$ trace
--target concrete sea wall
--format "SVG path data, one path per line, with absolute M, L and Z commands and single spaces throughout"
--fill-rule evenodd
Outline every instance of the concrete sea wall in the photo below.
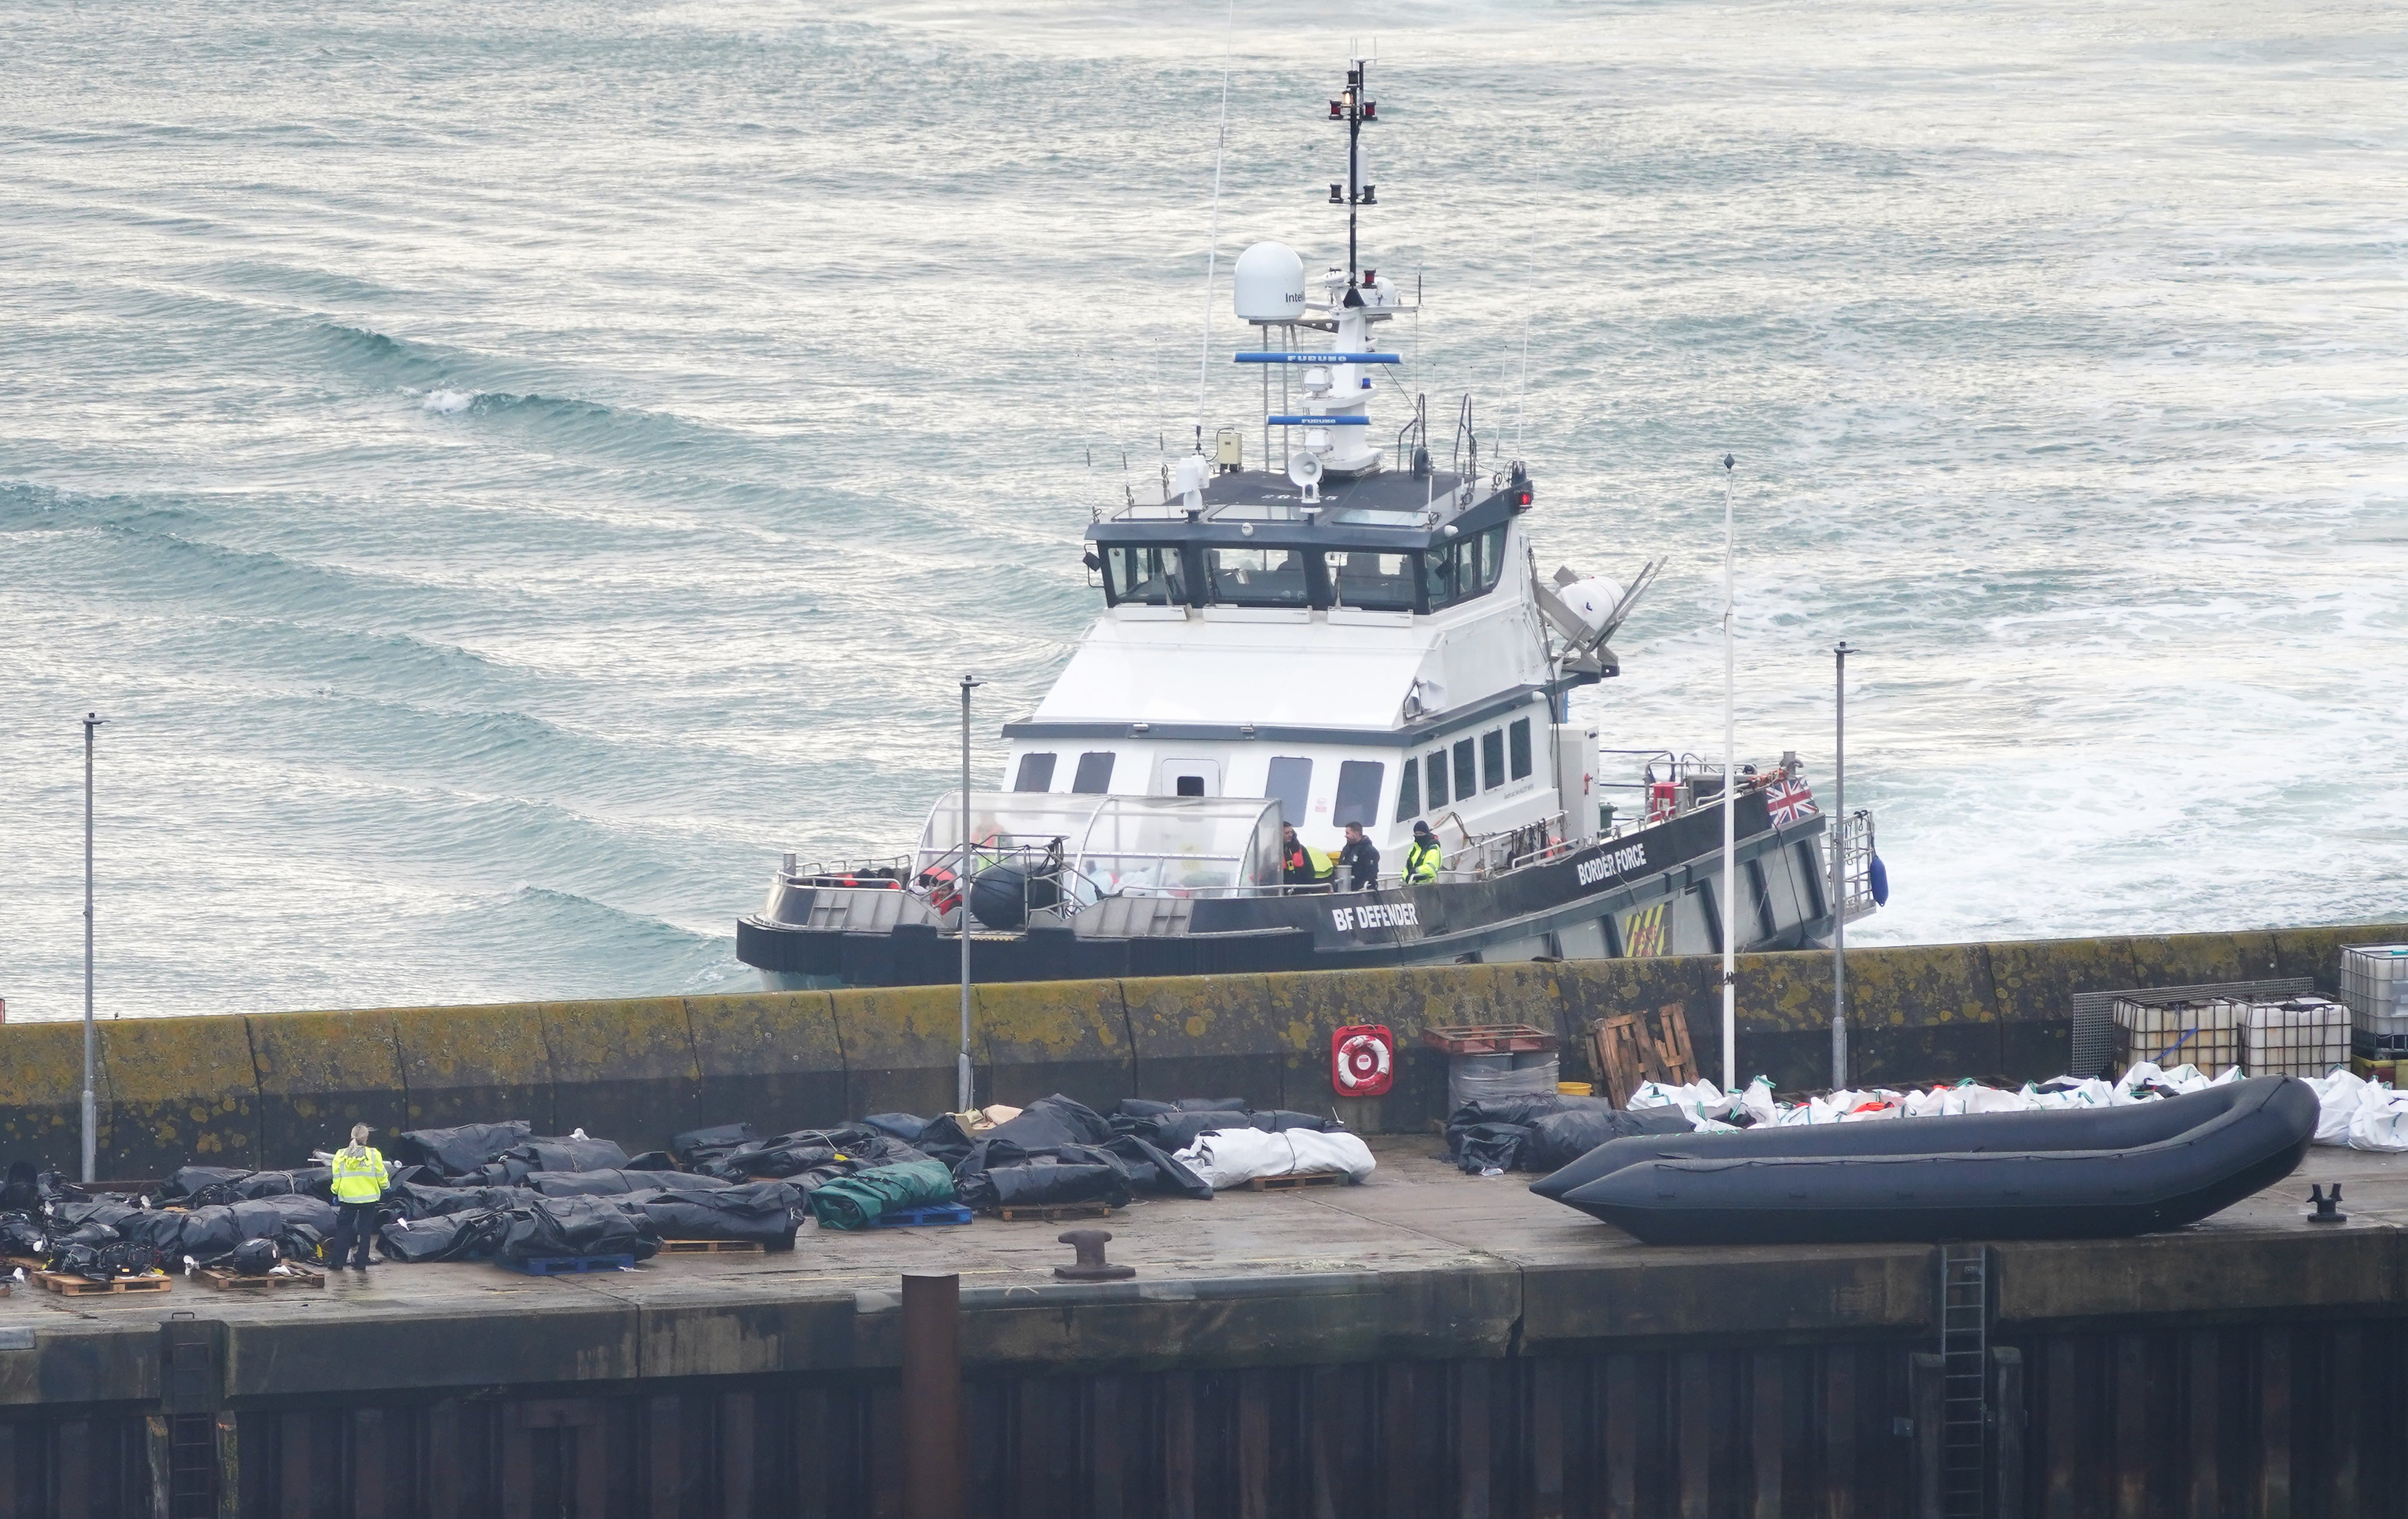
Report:
M 99 1025 L 99 1150 L 104 1176 L 157 1176 L 183 1163 L 291 1166 L 364 1120 L 382 1132 L 517 1116 L 550 1133 L 580 1127 L 641 1151 L 685 1128 L 740 1118 L 775 1131 L 883 1110 L 930 1113 L 952 1106 L 958 1035 L 958 991 L 931 987 L 268 1014 L 109 1019 Z M 1404 1058 L 1388 1098 L 1342 1105 L 1342 1116 L 1364 1130 L 1412 1131 L 1443 1111 L 1443 1058 L 1418 1046 L 1422 1028 L 1450 1023 L 1531 1022 L 1569 1038 L 1598 1017 L 1684 1003 L 1702 1070 L 1720 1068 L 1718 960 L 1695 957 L 990 985 L 976 989 L 974 1052 L 981 1099 L 1021 1102 L 1059 1090 L 1100 1108 L 1125 1096 L 1241 1096 L 1255 1104 L 1329 1111 L 1328 1046 L 1333 1028 L 1366 1022 L 1394 1028 Z M 2308 976 L 2331 990 L 2341 945 L 2408 939 L 2408 923 L 2351 927 L 1866 949 L 1848 954 L 1854 1079 L 1864 1083 L 2058 1074 L 2070 1057 L 2071 998 L 2079 992 Z M 1830 957 L 1823 952 L 1742 956 L 1739 982 L 1739 1066 L 1785 1087 L 1819 1087 L 1828 1080 Z M 0 1025 L 0 1157 L 72 1164 L 78 1149 L 82 1034 L 75 1023 Z

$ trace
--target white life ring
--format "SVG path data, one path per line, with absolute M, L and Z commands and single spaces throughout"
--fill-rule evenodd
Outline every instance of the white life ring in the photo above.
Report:
M 1386 1042 L 1369 1033 L 1357 1033 L 1345 1039 L 1340 1047 L 1335 1063 L 1335 1074 L 1341 1088 L 1349 1092 L 1381 1084 L 1390 1072 L 1391 1052 Z

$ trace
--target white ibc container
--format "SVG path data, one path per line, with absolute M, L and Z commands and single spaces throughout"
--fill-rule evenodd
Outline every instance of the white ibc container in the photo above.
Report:
M 2392 1059 L 2408 1053 L 2408 944 L 2345 945 L 2341 952 L 2340 982 L 2341 1000 L 2353 1011 L 2356 1053 L 2370 1058 Z
M 2114 1004 L 2118 1062 L 2127 1068 L 2142 1061 L 2155 1062 L 2169 1069 L 2187 1062 L 2210 1078 L 2239 1063 L 2238 1034 L 2243 1004 L 2228 998 L 2191 999 L 2139 994 L 2119 996 Z
M 2349 1060 L 2353 1015 L 2347 1005 L 2315 996 L 2300 996 L 2275 1003 L 2256 1003 L 2243 1013 L 2243 1048 L 2244 1072 L 2250 1076 L 2286 1075 L 2320 1078 Z

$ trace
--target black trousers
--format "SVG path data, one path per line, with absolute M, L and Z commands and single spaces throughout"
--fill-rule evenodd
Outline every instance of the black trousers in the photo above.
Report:
M 376 1231 L 379 1203 L 337 1202 L 338 1216 L 329 1258 L 329 1265 L 341 1265 L 347 1254 L 355 1249 L 354 1265 L 364 1268 L 369 1265 L 370 1241 Z

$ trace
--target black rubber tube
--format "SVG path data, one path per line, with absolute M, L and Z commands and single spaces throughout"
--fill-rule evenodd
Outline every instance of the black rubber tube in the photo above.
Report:
M 2313 1137 L 2320 1108 L 2313 1091 L 2293 1077 L 2247 1081 L 2209 1095 L 2225 1097 L 2200 1124 L 2169 1137 L 2127 1148 L 1783 1155 L 1736 1153 L 1727 1143 L 1698 1142 L 1694 1155 L 1625 1164 L 1572 1189 L 1561 1200 L 1652 1243 L 1684 1244 L 2113 1238 L 2174 1228 L 2210 1215 L 2291 1174 Z M 1970 1117 L 1924 1125 L 1909 1120 L 1851 1127 L 1922 1128 L 1936 1144 Z M 1697 1135 L 1698 1141 L 1729 1141 L 1749 1136 Z M 2144 1106 L 2169 1109 L 2192 1097 Z
M 1787 1157 L 1915 1155 L 1946 1153 L 2084 1151 L 2136 1148 L 2194 1129 L 2229 1109 L 2253 1082 L 2244 1081 L 2175 1097 L 2113 1107 L 1755 1128 L 1728 1133 L 1692 1134 L 1671 1139 L 1636 1137 L 1609 1141 L 1533 1184 L 1530 1190 L 1555 1200 L 1566 1200 L 1572 1190 L 1626 1166 L 1670 1155 Z

